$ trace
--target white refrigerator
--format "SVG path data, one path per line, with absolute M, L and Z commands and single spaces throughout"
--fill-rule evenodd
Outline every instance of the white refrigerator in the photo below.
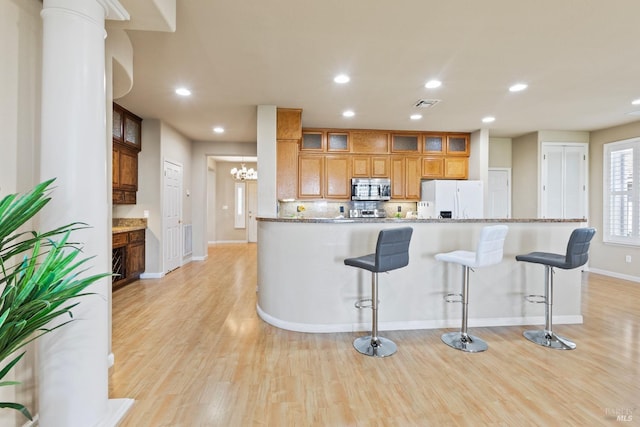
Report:
M 427 217 L 438 218 L 447 215 L 447 212 L 451 212 L 451 218 L 457 219 L 478 218 L 484 218 L 484 208 L 483 199 L 484 197 L 482 181 L 472 180 L 424 180 L 421 184 L 421 201 L 418 205 L 419 216 L 422 205 L 423 216 Z

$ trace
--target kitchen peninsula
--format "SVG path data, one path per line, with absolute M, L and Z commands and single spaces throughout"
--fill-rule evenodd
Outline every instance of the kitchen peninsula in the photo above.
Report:
M 354 308 L 355 301 L 370 297 L 371 273 L 345 266 L 343 259 L 373 253 L 380 229 L 409 226 L 414 229 L 409 251 L 409 266 L 380 276 L 379 283 L 380 302 L 379 323 L 380 330 L 460 328 L 461 304 L 444 302 L 444 295 L 461 292 L 462 270 L 460 266 L 435 261 L 435 254 L 459 249 L 474 250 L 481 228 L 487 225 L 501 223 L 510 227 L 505 243 L 503 262 L 471 273 L 469 326 L 544 325 L 544 305 L 527 303 L 523 296 L 544 293 L 544 266 L 517 262 L 515 255 L 536 251 L 564 253 L 572 230 L 586 225 L 585 219 L 477 219 L 455 220 L 450 219 L 258 218 L 258 314 L 266 322 L 283 329 L 305 332 L 330 332 L 365 331 L 370 329 L 371 312 Z M 577 270 L 555 270 L 554 309 L 554 324 L 569 324 L 582 323 L 581 304 L 581 272 Z

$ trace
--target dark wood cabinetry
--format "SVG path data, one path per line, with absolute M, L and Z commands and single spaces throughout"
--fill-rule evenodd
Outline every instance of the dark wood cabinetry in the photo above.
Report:
M 140 274 L 144 272 L 145 268 L 145 229 L 116 233 L 112 235 L 112 270 L 114 274 L 112 281 L 112 286 L 118 286 L 126 284 L 139 278 Z
M 135 204 L 138 185 L 138 154 L 141 149 L 141 127 L 142 119 L 118 105 L 113 103 L 113 132 L 112 195 L 114 204 Z

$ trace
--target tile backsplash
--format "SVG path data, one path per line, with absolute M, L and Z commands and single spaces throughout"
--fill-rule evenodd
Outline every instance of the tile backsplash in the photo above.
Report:
M 349 210 L 354 209 L 384 209 L 388 218 L 394 217 L 398 212 L 398 207 L 400 207 L 400 213 L 403 218 L 409 212 L 416 213 L 417 207 L 417 202 L 392 202 L 363 202 L 345 201 L 341 202 L 325 201 L 299 201 L 283 202 L 282 200 L 278 205 L 278 216 L 283 218 L 290 217 L 319 218 L 334 218 L 341 215 L 340 208 L 343 207 L 345 217 L 349 216 Z

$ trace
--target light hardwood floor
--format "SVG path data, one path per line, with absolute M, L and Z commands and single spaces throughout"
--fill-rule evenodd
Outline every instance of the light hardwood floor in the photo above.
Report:
M 583 324 L 554 326 L 554 330 L 578 343 L 575 351 L 557 351 L 534 345 L 521 336 L 526 327 L 471 328 L 473 332 L 489 343 L 489 351 L 473 355 L 453 350 L 440 341 L 441 330 L 391 331 L 380 334 L 396 341 L 399 351 L 391 358 L 375 359 L 360 355 L 352 348 L 352 340 L 360 333 L 309 334 L 280 330 L 261 321 L 256 313 L 256 244 L 211 245 L 207 262 L 193 262 L 158 280 L 137 281 L 113 293 L 113 350 L 116 362 L 110 373 L 110 398 L 131 397 L 136 401 L 120 426 L 484 426 L 586 426 L 617 425 L 616 415 L 624 415 L 629 421 L 621 425 L 640 425 L 640 284 L 588 273 L 583 273 Z

